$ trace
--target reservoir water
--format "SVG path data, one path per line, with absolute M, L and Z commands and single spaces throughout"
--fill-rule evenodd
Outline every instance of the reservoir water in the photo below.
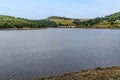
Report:
M 98 67 L 116 66 L 120 66 L 120 30 L 100 29 L 58 29 L 50 28 L 52 29 L 36 30 L 4 30 L 0 31 L 0 80 L 30 80 L 31 78 L 38 77 L 51 76 L 68 72 L 80 71 L 80 70 Z

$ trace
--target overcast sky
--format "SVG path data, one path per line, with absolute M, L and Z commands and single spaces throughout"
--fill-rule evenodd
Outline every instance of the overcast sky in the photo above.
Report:
M 120 0 L 0 0 L 0 15 L 7 15 L 21 17 L 32 19 L 41 19 L 45 18 L 49 16 L 61 16 L 75 18 L 92 18 L 104 16 L 112 13 L 119 12 L 120 10 Z

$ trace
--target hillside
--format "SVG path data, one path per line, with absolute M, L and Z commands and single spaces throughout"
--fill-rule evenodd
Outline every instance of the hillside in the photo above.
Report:
M 44 78 L 32 79 L 35 80 L 120 80 L 120 67 L 114 67 L 100 68 L 101 67 L 93 69 L 85 70 L 84 70 L 80 72 L 67 73 L 62 75 L 53 76 L 53 77 Z
M 89 19 L 79 19 L 71 18 L 63 17 L 55 16 L 51 16 L 45 19 L 48 20 L 55 22 L 58 26 L 74 26 L 75 24 L 73 23 L 77 21 L 78 22 L 82 22 L 87 20 Z
M 19 18 L 10 16 L 0 15 L 0 29 L 9 28 L 40 28 L 44 26 L 45 25 L 41 24 L 40 23 L 35 21 L 22 18 Z
M 103 19 L 110 20 L 114 20 L 112 21 L 120 20 L 120 12 L 118 12 L 113 14 L 103 17 L 105 18 Z
M 45 19 L 41 20 L 32 20 L 21 18 L 14 17 L 10 16 L 0 15 L 0 29 L 9 28 L 27 28 L 25 27 L 32 28 L 37 28 L 46 27 L 50 27 L 65 26 L 76 26 L 78 28 L 120 28 L 120 12 L 116 12 L 118 13 L 111 14 L 104 17 L 98 17 L 94 19 L 80 19 L 70 18 L 55 16 L 51 16 Z
M 62 17 L 56 16 L 51 16 L 45 19 L 47 20 L 54 21 L 58 26 L 62 26 L 63 24 L 63 26 L 68 25 L 72 26 L 74 24 L 71 22 L 75 21 L 71 18 Z
M 118 13 L 111 14 L 104 17 L 98 17 L 94 19 L 80 19 L 70 18 L 55 16 L 51 16 L 45 19 L 46 20 L 55 22 L 57 26 L 76 26 L 78 28 L 120 28 L 120 12 L 116 12 Z
M 104 17 L 96 17 L 98 18 L 87 20 L 89 21 L 80 22 L 78 26 L 76 27 L 80 27 L 91 28 L 120 28 L 120 12 L 116 13 L 113 14 L 109 15 L 108 15 Z
M 38 22 L 41 24 L 42 24 L 47 27 L 57 27 L 57 23 L 53 21 L 44 19 L 42 20 L 35 20 Z

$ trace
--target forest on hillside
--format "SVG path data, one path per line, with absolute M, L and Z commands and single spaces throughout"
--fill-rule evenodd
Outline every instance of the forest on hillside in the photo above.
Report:
M 76 23 L 76 27 L 81 28 L 79 27 L 90 28 L 120 28 L 120 12 L 116 13 L 113 14 L 109 15 L 108 15 L 104 17 L 98 17 L 94 19 L 92 19 L 82 22 Z
M 104 17 L 98 17 L 94 19 L 79 19 L 69 18 L 56 16 L 52 16 L 45 19 L 39 20 L 31 20 L 22 18 L 14 17 L 10 16 L 0 15 L 0 29 L 9 28 L 25 28 L 23 27 L 34 28 L 49 27 L 65 26 L 75 26 L 77 28 L 120 28 L 120 12 L 116 13 L 113 14 L 109 15 L 108 15 Z
M 22 18 L 18 18 L 10 16 L 0 15 L 0 27 L 1 29 L 8 28 L 22 28 L 26 27 L 31 28 L 39 28 L 44 27 L 44 25 L 40 23 L 35 21 Z

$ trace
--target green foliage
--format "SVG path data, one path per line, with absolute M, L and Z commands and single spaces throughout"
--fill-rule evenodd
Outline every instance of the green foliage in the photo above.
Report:
M 83 27 L 81 26 L 88 28 L 120 28 L 120 12 L 113 14 L 103 17 L 98 17 L 94 19 L 91 19 L 87 21 L 81 22 L 76 26 L 79 27 Z
M 22 18 L 18 18 L 10 16 L 8 16 L 0 15 L 0 28 L 22 28 L 26 27 L 33 28 L 39 28 L 44 26 L 38 22 L 35 21 Z
M 98 17 L 94 19 L 80 19 L 70 18 L 55 16 L 48 17 L 47 19 L 39 20 L 30 20 L 22 18 L 18 18 L 10 16 L 8 16 L 0 15 L 0 28 L 24 28 L 24 27 L 27 28 L 25 27 L 32 28 L 37 28 L 46 27 L 50 27 L 65 26 L 75 26 L 79 28 L 120 28 L 120 12 L 117 12 L 119 13 L 115 13 L 104 17 Z
M 105 20 L 112 21 L 120 20 L 120 12 L 116 13 L 115 13 L 104 17 Z
M 67 20 L 73 20 L 70 18 L 63 17 L 55 16 L 51 16 L 47 18 L 48 20 L 51 19 L 56 19 Z
M 53 22 L 55 21 L 45 20 L 37 20 L 37 21 L 47 27 L 57 27 L 57 23 Z
M 74 21 L 72 23 L 77 26 L 80 24 L 80 20 L 78 19 L 74 19 Z

